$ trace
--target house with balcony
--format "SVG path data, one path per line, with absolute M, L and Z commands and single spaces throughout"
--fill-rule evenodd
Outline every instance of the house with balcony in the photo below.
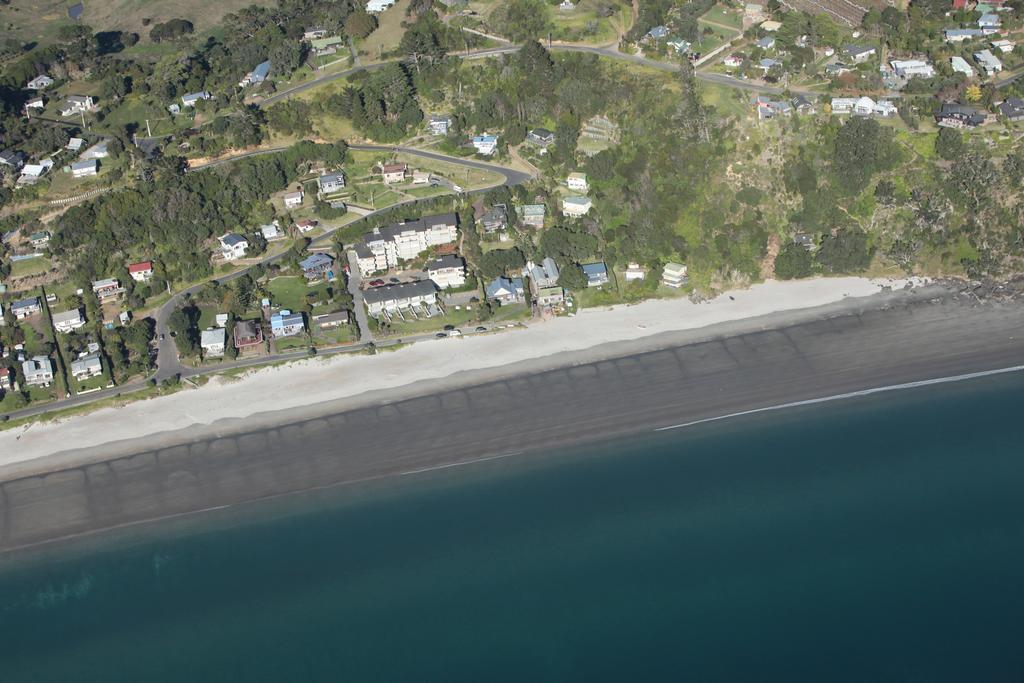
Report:
M 249 244 L 246 238 L 236 233 L 228 233 L 218 238 L 220 245 L 222 258 L 227 261 L 231 261 L 244 257 Z
M 128 267 L 129 274 L 132 279 L 137 282 L 147 282 L 153 278 L 154 272 L 152 260 L 143 262 L 131 263 Z
M 54 368 L 52 360 L 47 356 L 38 355 L 26 360 L 22 364 L 22 371 L 27 385 L 45 387 L 50 385 L 54 378 Z
M 57 332 L 68 334 L 84 326 L 86 322 L 80 309 L 75 309 L 51 314 L 54 328 Z
M 426 262 L 425 269 L 429 279 L 435 283 L 439 289 L 457 288 L 463 286 L 466 281 L 464 260 L 454 255 L 445 255 Z
M 305 330 L 305 323 L 303 314 L 298 312 L 294 313 L 289 310 L 285 309 L 272 315 L 270 319 L 271 329 L 272 336 L 276 339 L 280 338 L 301 335 Z
M 456 214 L 449 213 L 424 217 L 378 228 L 364 236 L 363 244 L 356 248 L 357 261 L 361 274 L 366 275 L 396 267 L 403 261 L 407 261 L 415 258 L 432 247 L 454 243 L 457 237 L 458 219 Z
M 119 298 L 125 291 L 116 278 L 108 278 L 92 282 L 92 290 L 102 304 Z

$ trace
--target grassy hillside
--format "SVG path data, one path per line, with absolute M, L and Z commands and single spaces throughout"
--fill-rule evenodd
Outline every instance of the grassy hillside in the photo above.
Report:
M 123 30 L 136 32 L 146 41 L 150 29 L 143 23 L 148 19 L 150 25 L 176 18 L 187 19 L 194 24 L 197 32 L 202 32 L 216 26 L 224 15 L 250 5 L 274 5 L 273 0 L 220 0 L 213 4 L 205 0 L 166 0 L 162 3 L 143 0 L 84 0 L 85 9 L 82 21 L 97 30 Z M 10 5 L 0 5 L 0 24 L 5 32 L 14 32 L 21 41 L 50 42 L 60 26 L 71 23 L 66 10 L 76 3 L 70 0 L 11 0 Z

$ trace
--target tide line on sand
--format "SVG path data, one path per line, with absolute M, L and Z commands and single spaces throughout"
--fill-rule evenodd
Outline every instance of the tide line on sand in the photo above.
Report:
M 878 387 L 822 397 L 792 402 L 758 408 L 666 426 L 655 428 L 654 432 L 675 430 L 706 423 L 761 413 L 844 400 L 876 394 L 918 388 L 926 386 L 951 383 L 997 375 L 1018 372 L 1024 370 L 1024 365 L 1018 365 L 1009 367 L 917 381 Z
M 880 280 L 852 277 L 777 282 L 770 281 L 723 294 L 710 301 L 695 303 L 685 298 L 652 300 L 637 304 L 584 310 L 572 318 L 559 318 L 502 333 L 418 343 L 390 352 L 374 355 L 341 355 L 258 369 L 230 382 L 215 377 L 204 387 L 46 423 L 0 432 L 0 467 L 72 450 L 91 449 L 215 423 L 290 410 L 301 410 L 322 403 L 358 397 L 369 392 L 398 389 L 468 371 L 500 373 L 500 369 L 523 361 L 551 360 L 568 366 L 580 357 L 564 355 L 615 343 L 637 341 L 659 334 L 700 329 L 717 324 L 737 323 L 767 315 L 804 311 L 880 293 L 885 287 L 895 290 L 925 282 L 891 279 Z

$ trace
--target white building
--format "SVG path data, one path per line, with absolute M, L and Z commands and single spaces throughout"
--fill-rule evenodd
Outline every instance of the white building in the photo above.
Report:
M 211 329 L 201 331 L 201 346 L 204 357 L 210 357 L 223 356 L 225 349 L 226 331 L 223 327 Z
M 90 353 L 82 356 L 70 364 L 70 368 L 72 376 L 80 381 L 94 377 L 102 374 L 102 362 L 98 353 Z
M 493 155 L 496 150 L 497 142 L 497 136 L 485 134 L 473 138 L 472 143 L 477 152 L 482 155 L 488 156 Z
M 575 217 L 580 217 L 585 215 L 592 209 L 592 202 L 589 197 L 581 196 L 571 196 L 563 199 L 562 204 L 562 214 L 566 216 Z
M 54 80 L 46 75 L 39 75 L 27 83 L 26 88 L 30 90 L 44 90 L 53 84 Z
M 961 73 L 965 75 L 969 78 L 974 77 L 975 73 L 973 69 L 966 60 L 959 56 L 952 56 L 950 59 L 950 65 L 953 71 L 957 73 Z
M 384 271 L 397 266 L 400 261 L 411 260 L 431 247 L 453 243 L 457 237 L 458 218 L 454 213 L 445 214 L 425 217 L 376 229 L 364 237 L 364 244 L 357 246 L 356 252 L 359 269 L 364 276 L 379 271 Z
M 208 91 L 202 91 L 183 95 L 181 99 L 183 106 L 188 107 L 193 107 L 200 101 L 210 100 L 212 96 Z
M 573 172 L 568 175 L 566 182 L 568 189 L 581 192 L 587 192 L 589 188 L 586 174 L 581 172 Z
M 46 356 L 35 356 L 21 364 L 26 384 L 30 386 L 47 386 L 52 382 L 54 377 L 53 370 L 53 364 L 50 358 Z
M 1002 71 L 1003 66 L 1000 60 L 993 55 L 988 49 L 973 54 L 974 58 L 981 68 L 985 71 L 986 75 L 991 75 Z
M 669 262 L 664 266 L 662 280 L 663 285 L 673 288 L 679 288 L 685 286 L 688 282 L 688 271 L 685 265 L 673 262 Z
M 833 114 L 851 114 L 859 116 L 892 116 L 899 112 L 890 101 L 882 101 L 876 102 L 870 98 L 865 96 L 858 98 L 834 98 L 830 101 Z
M 381 13 L 395 4 L 396 0 L 368 0 L 366 7 L 366 12 L 372 14 Z
M 283 197 L 283 201 L 285 209 L 290 209 L 299 207 L 303 204 L 304 194 L 302 191 L 286 193 Z
M 84 326 L 86 322 L 79 309 L 73 309 L 71 310 L 52 314 L 53 325 L 56 331 L 67 334 Z
M 453 255 L 446 255 L 429 261 L 425 267 L 429 279 L 435 283 L 439 289 L 456 288 L 463 286 L 466 280 L 465 275 L 465 265 L 462 259 Z
M 64 103 L 60 107 L 58 113 L 63 117 L 67 117 L 84 112 L 95 110 L 95 104 L 93 98 L 89 96 L 69 95 Z
M 935 71 L 932 65 L 925 60 L 915 59 L 907 60 L 894 60 L 889 63 L 894 71 L 899 77 L 907 79 L 915 77 L 928 78 L 934 77 Z
M 630 262 L 625 272 L 625 278 L 626 282 L 645 280 L 646 275 L 646 269 L 642 268 L 637 262 Z
M 998 50 L 1004 54 L 1013 52 L 1015 45 L 1012 41 L 1004 39 L 991 41 L 992 48 Z
M 92 176 L 96 176 L 98 173 L 98 161 L 94 159 L 90 159 L 92 160 L 80 161 L 71 164 L 71 173 L 74 178 L 80 178 Z
M 249 245 L 247 240 L 242 236 L 235 233 L 228 233 L 218 238 L 220 245 L 222 255 L 225 260 L 229 261 L 244 257 L 247 249 Z

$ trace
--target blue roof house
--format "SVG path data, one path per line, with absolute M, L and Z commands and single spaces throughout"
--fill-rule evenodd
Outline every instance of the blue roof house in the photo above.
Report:
M 608 282 L 609 278 L 606 265 L 602 262 L 594 262 L 580 265 L 582 270 L 587 279 L 587 287 L 593 287 L 600 286 Z

